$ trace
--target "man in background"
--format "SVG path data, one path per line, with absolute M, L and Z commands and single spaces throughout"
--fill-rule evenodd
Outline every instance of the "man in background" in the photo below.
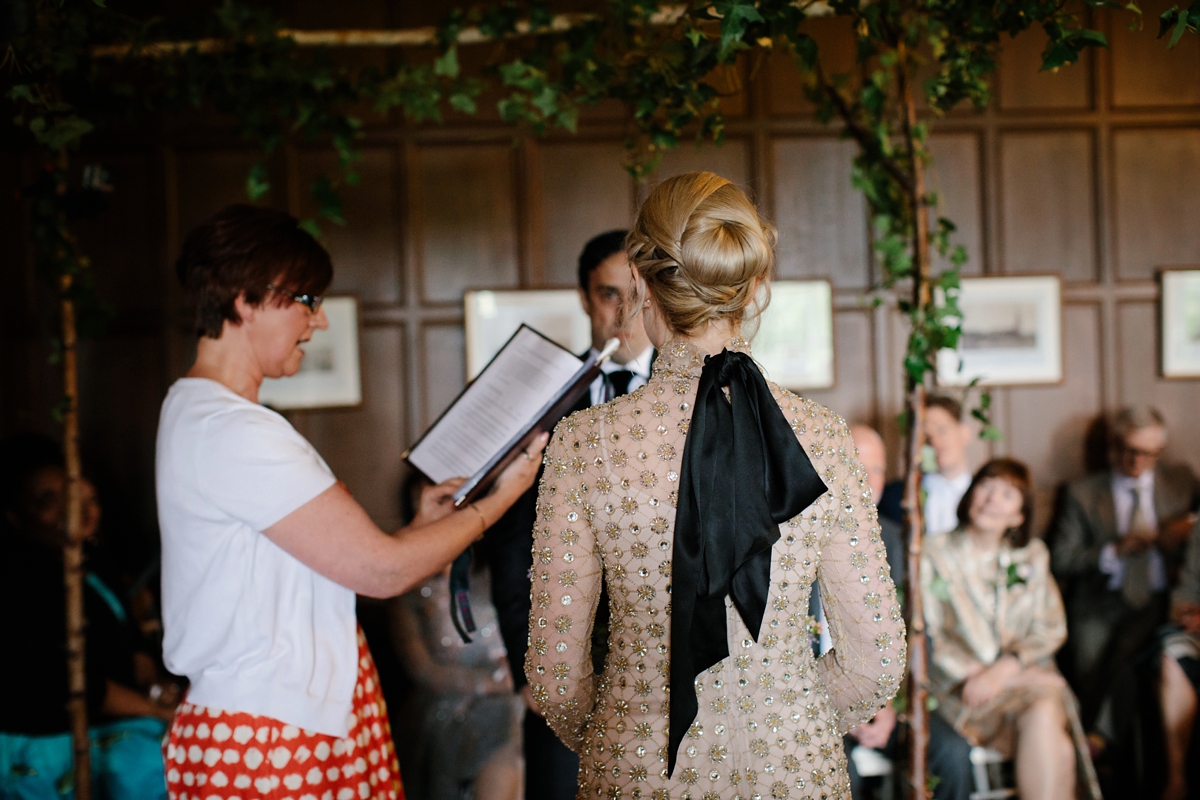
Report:
M 931 395 L 926 398 L 924 422 L 926 445 L 933 450 L 937 470 L 924 473 L 921 485 L 926 494 L 924 509 L 925 535 L 936 536 L 949 532 L 958 526 L 957 507 L 971 482 L 972 476 L 967 451 L 973 435 L 970 426 L 964 421 L 962 404 L 958 400 L 942 395 Z M 902 521 L 903 481 L 896 481 L 887 485 L 879 502 L 880 515 L 898 522 Z
M 939 778 L 933 796 L 935 800 L 967 800 L 973 788 L 969 758 L 970 745 L 936 714 L 930 714 L 929 772 Z M 896 731 L 897 712 L 889 702 L 870 722 L 858 726 L 847 733 L 845 745 L 849 755 L 857 745 L 878 750 L 895 763 L 899 756 Z M 884 490 L 887 468 L 887 455 L 884 441 L 877 431 L 867 425 L 855 424 L 849 429 L 867 476 L 873 497 L 880 497 Z M 892 578 L 900 591 L 904 592 L 906 575 L 902 529 L 898 521 L 880 516 L 879 523 Z M 857 800 L 867 797 L 865 782 L 856 767 L 855 759 L 852 755 L 848 760 L 853 797 Z M 908 594 L 901 593 L 902 602 Z
M 1157 627 L 1166 620 L 1171 576 L 1176 572 L 1200 502 L 1200 483 L 1188 466 L 1163 464 L 1159 460 L 1167 444 L 1167 430 L 1162 414 L 1147 405 L 1121 409 L 1114 418 L 1111 433 L 1111 468 L 1067 484 L 1049 540 L 1053 571 L 1063 591 L 1068 621 L 1067 673 L 1079 697 L 1085 728 L 1093 728 L 1112 677 L 1150 642 Z
M 524 673 L 530 603 L 532 532 L 535 521 L 537 489 L 536 485 L 491 528 L 485 538 L 485 556 L 492 571 L 492 593 L 514 683 L 528 706 L 524 726 L 527 800 L 572 800 L 576 797 L 578 760 L 536 713 Z M 602 372 L 571 413 L 610 400 L 648 383 L 654 352 L 637 311 L 632 271 L 624 248 L 625 230 L 615 230 L 596 236 L 585 245 L 578 262 L 579 289 L 583 307 L 591 321 L 592 352 L 599 352 L 612 337 L 622 342 L 610 361 L 602 365 Z M 607 600 L 602 595 L 598 612 L 594 641 L 606 642 Z M 601 651 L 594 653 L 594 660 L 601 658 Z

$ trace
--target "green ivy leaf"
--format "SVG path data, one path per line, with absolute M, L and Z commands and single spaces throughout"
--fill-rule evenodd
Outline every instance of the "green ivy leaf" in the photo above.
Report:
M 23 100 L 30 103 L 39 103 L 33 94 L 32 87 L 26 84 L 19 84 L 14 86 L 7 94 L 8 98 L 14 101 L 19 101 Z
M 730 55 L 740 49 L 748 49 L 748 45 L 741 41 L 744 34 L 751 23 L 765 21 L 752 0 L 715 0 L 711 8 L 721 17 L 721 29 L 720 46 L 717 58 L 721 62 L 727 61 Z
M 245 188 L 247 196 L 251 202 L 256 202 L 270 191 L 271 185 L 268 179 L 268 174 L 266 166 L 260 160 L 252 166 L 247 176 Z
M 36 117 L 30 123 L 29 128 L 39 143 L 52 150 L 57 150 L 67 147 L 73 147 L 78 145 L 82 137 L 94 129 L 94 123 L 72 114 L 71 115 L 54 117 L 52 122 L 47 124 L 46 117 Z
M 310 218 L 306 218 L 298 222 L 298 227 L 307 232 L 316 239 L 322 238 L 322 232 L 317 222 Z
M 457 78 L 460 73 L 460 66 L 457 54 L 457 46 L 450 46 L 434 63 L 434 74 L 438 76 L 452 78 Z
M 477 112 L 477 103 L 473 97 L 463 92 L 456 92 L 449 96 L 448 101 L 451 107 L 463 113 L 473 115 Z

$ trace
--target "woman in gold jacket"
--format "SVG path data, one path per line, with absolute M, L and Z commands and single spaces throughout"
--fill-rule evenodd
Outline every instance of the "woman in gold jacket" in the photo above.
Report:
M 925 621 L 932 648 L 930 679 L 932 693 L 938 702 L 937 712 L 973 745 L 987 746 L 1016 761 L 1017 786 L 1022 800 L 1058 800 L 1076 797 L 1077 782 L 1084 788 L 1083 797 L 1101 797 L 1080 722 L 1075 697 L 1052 661 L 1067 635 L 1062 599 L 1049 567 L 1049 551 L 1040 539 L 1031 539 L 1033 496 L 1028 467 L 1013 459 L 995 459 L 980 468 L 958 507 L 959 527 L 948 535 L 927 540 L 922 560 L 921 577 Z
M 712 173 L 692 173 L 664 181 L 648 198 L 627 241 L 648 334 L 660 352 L 648 385 L 609 403 L 580 412 L 560 422 L 546 455 L 534 535 L 530 640 L 526 669 L 536 703 L 559 736 L 581 756 L 579 797 L 714 800 L 821 797 L 850 799 L 841 734 L 870 717 L 896 692 L 906 664 L 904 629 L 868 484 L 844 420 L 822 406 L 766 382 L 741 335 L 743 320 L 752 315 L 771 272 L 775 232 L 738 188 Z M 814 659 L 808 603 L 814 579 L 819 582 L 834 649 Z M 590 635 L 604 586 L 610 611 L 607 657 L 601 674 L 593 674 Z

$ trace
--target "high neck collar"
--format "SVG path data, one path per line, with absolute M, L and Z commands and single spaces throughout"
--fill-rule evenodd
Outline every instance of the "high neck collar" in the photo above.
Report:
M 657 380 L 685 378 L 698 379 L 703 369 L 708 354 L 686 340 L 672 340 L 663 344 L 654 363 L 652 379 Z M 739 335 L 725 342 L 724 349 L 750 354 L 750 342 Z

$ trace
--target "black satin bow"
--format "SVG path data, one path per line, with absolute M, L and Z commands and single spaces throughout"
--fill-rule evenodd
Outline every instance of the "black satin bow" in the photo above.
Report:
M 729 595 L 754 639 L 758 638 L 769 591 L 772 546 L 779 539 L 778 525 L 799 514 L 827 491 L 750 356 L 743 353 L 727 350 L 705 359 L 683 455 L 673 549 L 668 775 L 673 773 L 679 747 L 699 710 L 693 684 L 697 675 L 728 656 L 725 596 Z

